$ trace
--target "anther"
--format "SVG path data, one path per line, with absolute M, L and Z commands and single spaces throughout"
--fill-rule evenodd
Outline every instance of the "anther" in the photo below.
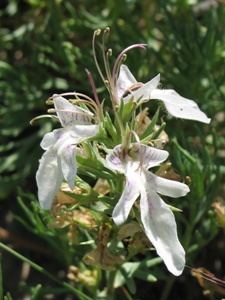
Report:
M 56 113 L 56 110 L 53 108 L 49 109 L 46 111 L 49 113 Z
M 122 61 L 126 61 L 127 57 L 127 54 L 123 54 L 121 60 Z
M 97 29 L 94 33 L 94 35 L 100 35 L 101 31 L 101 29 Z
M 108 49 L 107 54 L 108 56 L 112 56 L 112 49 Z
M 110 32 L 110 28 L 108 27 L 104 30 L 104 34 L 108 34 Z
M 110 85 L 108 80 L 104 80 L 104 85 L 105 83 L 106 87 L 109 87 Z

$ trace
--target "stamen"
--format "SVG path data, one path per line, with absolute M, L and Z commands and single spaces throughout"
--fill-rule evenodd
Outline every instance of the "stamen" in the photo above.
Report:
M 136 101 L 133 101 L 132 104 L 132 111 L 131 126 L 132 130 L 133 129 L 135 125 L 136 121 L 136 109 L 137 105 Z
M 121 61 L 126 61 L 127 57 L 127 54 L 123 54 L 123 57 L 122 55 Z
M 116 84 L 118 71 L 120 64 L 121 60 L 125 59 L 124 58 L 124 54 L 130 50 L 134 48 L 141 48 L 145 50 L 146 50 L 146 48 L 147 44 L 136 44 L 132 45 L 124 49 L 117 58 L 114 66 L 112 74 L 113 82 L 115 84 Z
M 191 274 L 196 277 L 199 276 L 211 282 L 224 287 L 225 285 L 225 281 L 218 278 L 214 276 L 215 275 L 206 270 L 208 273 L 205 272 L 200 269 L 202 268 L 197 268 L 197 269 L 187 266 L 189 265 L 184 265 L 188 268 L 191 269 Z
M 124 92 L 122 96 L 124 98 L 130 94 L 131 94 L 135 91 L 138 90 L 142 85 L 143 87 L 143 83 L 139 82 L 138 82 L 134 84 L 126 90 Z
M 98 36 L 101 32 L 101 30 L 99 29 L 95 31 L 93 36 L 92 43 L 93 56 L 94 58 L 95 64 L 100 75 L 104 83 L 105 79 L 102 73 L 97 59 L 95 47 L 95 40 L 96 36 Z
M 104 61 L 105 65 L 105 68 L 108 80 L 110 83 L 109 87 L 112 86 L 112 79 L 110 65 L 109 61 L 109 57 L 113 56 L 112 55 L 112 49 L 108 49 L 108 50 L 105 57 L 106 57 L 106 60 Z
M 108 27 L 104 30 L 104 34 L 108 34 L 110 32 L 110 28 Z
M 96 103 L 93 99 L 86 95 L 81 93 L 75 92 L 68 92 L 66 93 L 65 93 L 54 95 L 50 97 L 49 97 L 47 101 L 51 99 L 53 99 L 59 96 L 68 96 L 72 95 L 78 98 L 77 100 L 68 100 L 70 103 L 75 104 L 84 103 L 93 110 L 93 112 L 97 115 L 99 115 L 99 109 Z M 84 99 L 80 99 L 79 97 L 83 97 Z M 86 99 L 87 99 L 88 100 L 84 100 Z M 54 100 L 53 103 L 54 105 Z
M 103 39 L 103 60 L 105 68 L 107 78 L 110 84 L 109 87 L 109 89 L 112 84 L 112 78 L 111 73 L 110 66 L 109 62 L 108 57 L 111 56 L 112 52 L 111 48 L 110 50 L 109 48 L 106 52 L 106 46 L 105 48 L 106 43 L 106 39 L 105 41 L 106 36 L 110 31 L 109 27 L 108 27 L 104 30 Z M 110 90 L 109 91 L 110 93 Z
M 56 110 L 53 108 L 49 109 L 46 111 L 49 113 L 56 113 Z
M 101 106 L 98 96 L 96 89 L 96 86 L 95 86 L 93 78 L 91 74 L 88 69 L 85 69 L 86 72 L 88 76 L 90 84 L 91 84 L 94 95 L 95 100 L 99 109 L 99 112 L 101 118 Z
M 108 49 L 107 55 L 110 56 L 112 56 L 112 49 L 110 49 L 112 48 Z
M 57 119 L 59 121 L 58 117 L 54 115 L 40 115 L 42 116 L 38 116 L 34 118 L 30 121 L 30 124 L 33 125 L 36 120 L 43 118 L 50 118 Z
M 99 110 L 101 113 L 101 109 L 100 111 L 96 103 L 91 98 L 91 102 L 87 100 L 83 99 L 78 100 L 80 101 L 73 100 L 75 101 L 71 100 L 69 101 L 73 104 L 74 103 L 83 103 L 90 108 L 91 108 L 91 109 L 94 113 L 95 115 L 99 116 Z
M 143 156 L 141 150 L 141 142 L 138 135 L 135 131 L 131 130 L 131 132 L 134 136 L 138 145 L 138 147 L 140 151 L 140 161 L 137 169 L 136 170 L 137 172 L 140 168 L 140 174 L 142 173 L 143 165 Z
M 109 88 L 110 85 L 108 80 L 105 80 L 104 83 L 107 88 Z
M 97 29 L 94 33 L 94 35 L 100 35 L 101 31 L 101 29 Z
M 57 94 L 50 97 L 49 97 L 47 101 L 53 99 L 59 96 L 71 96 L 71 95 L 75 97 L 78 96 L 78 98 L 80 101 L 79 96 L 80 96 L 85 98 L 91 101 L 93 101 L 93 99 L 86 95 L 81 93 L 75 92 L 66 92 L 68 93 Z
M 139 150 L 141 150 L 141 143 L 138 135 L 134 130 L 130 130 L 128 134 L 125 138 L 124 137 L 122 143 L 123 153 L 124 155 L 128 154 L 131 150 L 130 146 L 131 140 L 131 136 L 133 135 L 135 139 L 138 146 Z M 140 162 L 136 170 L 137 172 L 140 168 L 140 173 L 142 172 L 143 162 L 143 157 L 141 151 L 140 152 Z

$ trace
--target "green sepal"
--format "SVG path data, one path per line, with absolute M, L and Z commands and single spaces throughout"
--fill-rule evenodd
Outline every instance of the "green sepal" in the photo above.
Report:
M 147 128 L 141 136 L 140 138 L 142 140 L 140 141 L 148 139 L 147 140 L 151 139 L 154 132 L 154 128 L 158 120 L 159 112 L 160 108 L 159 106 L 154 116 L 151 121 L 151 122 Z
M 152 137 L 152 139 L 157 139 L 162 132 L 165 128 L 166 127 L 166 123 L 164 122 L 163 122 L 158 130 L 155 132 L 154 133 Z
M 93 178 L 113 179 L 118 177 L 116 174 L 109 169 L 103 166 L 99 161 L 93 160 L 92 159 L 80 156 L 76 156 L 77 163 L 79 164 L 78 170 L 78 174 L 86 175 L 87 176 Z
M 114 140 L 114 144 L 115 144 L 119 143 L 120 135 L 118 135 L 118 133 L 114 125 L 113 124 L 113 123 L 108 112 L 106 112 L 105 115 L 104 120 L 105 128 L 110 135 L 111 135 L 113 142 Z M 106 143 L 108 144 L 110 140 L 108 137 Z
M 133 101 L 128 101 L 125 105 L 124 103 L 121 99 L 121 102 L 119 110 L 119 114 L 121 117 L 123 124 L 126 124 L 130 119 L 132 115 L 134 107 L 134 105 Z
M 170 205 L 167 206 L 174 212 L 182 212 L 184 211 L 180 209 Z

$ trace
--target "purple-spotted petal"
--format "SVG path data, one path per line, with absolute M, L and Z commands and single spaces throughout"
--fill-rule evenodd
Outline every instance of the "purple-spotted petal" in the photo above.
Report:
M 72 127 L 75 125 L 73 124 L 87 125 L 92 124 L 92 120 L 91 116 L 93 116 L 93 114 L 88 111 L 81 108 L 77 106 L 72 104 L 66 99 L 62 97 L 55 94 L 53 97 L 54 105 L 58 116 L 61 123 L 62 127 Z
M 106 156 L 106 163 L 108 167 L 114 170 L 120 171 L 120 172 L 124 173 L 125 171 L 123 163 L 121 161 L 121 157 L 122 145 L 118 145 L 113 149 L 111 153 Z
M 206 116 L 206 114 L 201 111 L 198 106 L 193 100 L 187 99 L 181 96 L 176 92 L 173 90 L 169 90 L 171 89 L 165 90 L 156 89 L 154 90 L 153 90 L 151 95 L 151 99 L 158 99 L 163 101 L 165 105 L 166 108 L 171 115 L 176 117 L 185 119 L 196 120 L 205 123 L 210 123 L 210 119 Z
M 142 162 L 146 169 L 159 165 L 161 163 L 166 160 L 169 154 L 167 151 L 151 147 L 145 145 L 141 145 L 141 156 Z
M 132 144 L 131 145 L 129 155 L 128 154 L 122 159 L 122 145 L 119 145 L 115 147 L 111 153 L 106 156 L 106 162 L 109 167 L 115 170 L 117 170 L 121 172 L 126 173 L 126 170 L 130 168 L 134 170 L 138 169 L 141 161 L 143 165 L 146 169 L 159 165 L 161 162 L 165 161 L 168 156 L 168 152 L 164 150 L 160 150 L 155 148 L 144 145 L 141 145 L 141 147 L 136 143 Z
M 58 150 L 59 159 L 61 159 L 61 168 L 64 179 L 66 180 L 71 190 L 73 190 L 74 189 L 76 173 L 77 171 L 77 165 L 75 155 L 75 151 L 76 147 L 75 146 L 67 145 L 67 146 L 62 148 Z
M 123 192 L 120 198 L 113 211 L 112 215 L 114 222 L 118 225 L 119 225 L 123 224 L 126 220 L 135 201 L 139 195 L 140 193 L 138 187 L 142 184 L 140 180 L 140 176 L 138 174 L 134 173 L 131 172 L 129 178 L 127 176 L 127 181 Z
M 177 276 L 181 274 L 184 268 L 185 264 L 185 252 L 178 239 L 177 232 L 176 224 L 174 216 L 172 212 L 169 208 L 158 195 L 156 192 L 149 188 L 141 192 L 140 207 L 141 213 L 141 217 L 145 232 L 149 239 L 152 243 L 156 250 L 159 256 L 162 258 L 168 269 L 171 273 Z

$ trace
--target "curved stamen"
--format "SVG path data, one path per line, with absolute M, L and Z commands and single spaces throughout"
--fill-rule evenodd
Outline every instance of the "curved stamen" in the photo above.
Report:
M 71 103 L 76 105 L 80 103 L 83 103 L 90 108 L 93 112 L 95 114 L 98 116 L 100 115 L 98 114 L 99 110 L 97 104 L 92 100 L 91 104 L 88 100 L 82 99 L 78 99 L 80 100 L 69 100 L 70 102 Z
M 88 76 L 89 80 L 90 83 L 93 91 L 95 100 L 99 110 L 99 115 L 101 119 L 102 112 L 101 114 L 101 106 L 98 96 L 96 89 L 96 87 L 92 76 L 88 69 L 85 69 L 86 72 Z
M 68 92 L 66 93 L 58 94 L 54 96 L 54 95 L 48 98 L 49 99 L 45 102 L 49 104 L 50 104 L 50 102 L 49 100 L 53 99 L 59 96 L 70 96 L 72 95 L 76 97 L 77 95 L 77 101 L 76 99 L 72 100 L 73 99 L 68 100 L 70 103 L 75 104 L 83 103 L 87 105 L 87 106 L 91 108 L 96 115 L 99 115 L 99 108 L 94 100 L 88 96 L 84 94 L 76 92 Z M 87 99 L 80 99 L 79 96 L 86 98 Z M 54 101 L 52 101 L 51 104 L 54 104 Z
M 53 115 L 40 115 L 42 116 L 38 116 L 34 118 L 30 121 L 30 123 L 32 126 L 37 119 L 46 118 L 50 118 L 57 119 L 59 122 L 59 118 L 57 116 Z
M 136 170 L 137 172 L 140 168 L 140 173 L 142 172 L 143 166 L 143 158 L 141 150 L 141 142 L 139 137 L 137 133 L 133 130 L 132 130 L 128 133 L 127 137 L 128 143 L 126 140 L 126 144 L 124 149 L 126 153 L 124 154 L 127 154 L 127 150 L 130 149 L 130 145 L 131 135 L 133 135 L 135 139 L 138 146 L 138 148 L 140 151 L 140 161 L 138 166 Z
M 108 49 L 106 52 L 106 46 L 105 48 L 106 42 L 106 35 L 108 35 L 110 31 L 110 28 L 108 27 L 104 30 L 103 39 L 103 58 L 106 74 L 106 76 L 110 84 L 109 87 L 111 84 L 111 80 L 112 80 L 111 76 L 111 72 L 109 62 L 108 57 L 112 55 L 112 49 Z
M 99 65 L 98 62 L 96 54 L 95 45 L 95 40 L 96 36 L 98 36 L 101 32 L 100 28 L 99 30 L 98 28 L 94 33 L 92 41 L 92 45 L 93 55 L 95 63 L 95 64 L 100 75 L 104 83 L 105 79 L 102 73 Z
M 85 98 L 89 100 L 89 101 L 93 101 L 94 103 L 94 100 L 88 96 L 84 94 L 77 92 L 66 92 L 68 93 L 63 93 L 51 96 L 52 97 L 49 97 L 47 101 L 55 98 L 59 96 L 72 96 L 70 95 L 74 96 L 78 96 L 78 97 L 80 96 Z
M 125 53 L 132 49 L 137 48 L 141 48 L 145 50 L 146 50 L 146 48 L 147 44 L 135 44 L 133 45 L 132 45 L 124 49 L 119 55 L 116 60 L 113 70 L 112 75 L 113 82 L 115 85 L 116 79 L 117 76 L 116 76 L 119 66 L 119 64 Z

